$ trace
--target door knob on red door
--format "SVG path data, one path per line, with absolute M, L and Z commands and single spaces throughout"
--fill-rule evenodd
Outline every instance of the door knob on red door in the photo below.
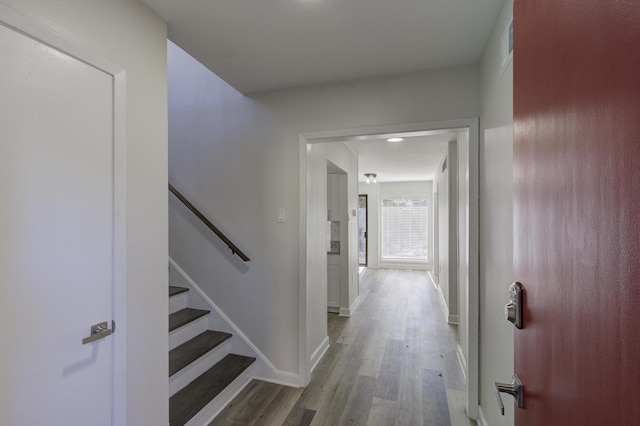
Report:
M 517 407 L 520 408 L 524 408 L 524 388 L 517 374 L 514 374 L 512 382 L 508 384 L 503 383 L 495 382 L 496 395 L 501 413 L 504 416 L 504 404 L 500 393 L 506 393 L 512 395 L 516 401 Z

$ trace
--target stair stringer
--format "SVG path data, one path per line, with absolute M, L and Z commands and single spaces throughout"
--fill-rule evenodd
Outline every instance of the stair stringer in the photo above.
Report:
M 211 310 L 208 319 L 210 329 L 231 333 L 231 351 L 237 354 L 256 358 L 251 369 L 253 375 L 250 378 L 293 387 L 299 387 L 299 374 L 278 370 L 268 359 L 250 340 L 242 331 L 206 294 L 173 259 L 169 258 L 169 277 L 171 285 L 177 285 L 190 288 L 189 297 L 189 306 L 193 308 Z M 234 394 L 228 402 L 236 395 Z

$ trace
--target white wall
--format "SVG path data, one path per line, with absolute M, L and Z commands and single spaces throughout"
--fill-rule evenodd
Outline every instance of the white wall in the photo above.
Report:
M 512 120 L 512 86 L 513 70 L 511 65 L 503 72 L 501 67 L 499 39 L 512 16 L 513 0 L 507 0 L 482 59 L 481 70 L 481 90 L 482 96 L 480 154 L 480 191 L 482 199 L 480 214 L 480 251 L 481 255 L 480 272 L 480 333 L 482 340 L 480 348 L 480 364 L 481 378 L 480 393 L 481 413 L 489 426 L 504 426 L 513 424 L 513 404 L 505 398 L 505 417 L 501 416 L 498 410 L 493 383 L 497 381 L 510 382 L 513 371 L 513 326 L 504 319 L 504 306 L 508 297 L 508 288 L 513 279 L 513 235 L 512 222 L 513 163 L 512 152 L 513 135 Z
M 120 0 L 114 1 L 60 0 L 55 2 L 44 0 L 0 0 L 3 4 L 25 15 L 106 59 L 126 69 L 127 87 L 127 154 L 127 320 L 126 327 L 127 337 L 126 386 L 127 398 L 126 422 L 131 425 L 155 424 L 168 425 L 168 384 L 166 368 L 168 362 L 167 245 L 166 181 L 167 171 L 166 24 L 141 2 Z M 124 424 L 124 419 L 118 419 L 117 423 Z
M 169 172 L 171 181 L 253 259 L 246 267 L 228 260 L 226 250 L 220 251 L 172 201 L 170 205 L 170 255 L 209 295 L 244 332 L 278 369 L 290 372 L 299 372 L 299 275 L 300 225 L 300 134 L 305 133 L 403 123 L 414 123 L 477 116 L 479 112 L 478 68 L 474 66 L 304 88 L 263 93 L 248 97 L 241 95 L 178 48 L 169 44 Z M 277 208 L 286 208 L 288 222 L 278 225 L 275 220 Z
M 435 267 L 438 275 L 438 288 L 448 317 L 448 305 L 449 295 L 448 297 L 449 270 L 448 266 L 449 262 L 449 244 L 450 240 L 449 229 L 449 222 L 450 218 L 449 211 L 449 168 L 443 172 L 444 160 L 448 158 L 448 146 L 447 150 L 439 163 L 435 178 L 435 183 L 438 189 L 438 222 L 436 225 L 438 232 L 438 244 L 436 248 L 438 255 L 438 263 Z M 446 162 L 450 163 L 450 159 Z

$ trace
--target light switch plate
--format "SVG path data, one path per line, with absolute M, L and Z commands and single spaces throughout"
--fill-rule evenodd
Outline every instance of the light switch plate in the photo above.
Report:
M 281 208 L 277 209 L 277 223 L 285 223 L 286 219 L 286 215 L 285 210 L 284 208 Z

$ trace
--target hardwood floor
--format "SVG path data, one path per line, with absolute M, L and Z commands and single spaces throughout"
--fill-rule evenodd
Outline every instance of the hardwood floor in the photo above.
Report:
M 456 329 L 446 324 L 443 310 L 433 283 L 426 272 L 414 270 L 368 269 L 361 276 L 361 293 L 363 300 L 359 308 L 350 319 L 329 313 L 328 330 L 331 346 L 313 373 L 308 388 L 297 389 L 253 380 L 210 425 L 397 425 L 468 426 L 477 424 L 467 418 L 464 409 L 464 381 L 456 356 Z

